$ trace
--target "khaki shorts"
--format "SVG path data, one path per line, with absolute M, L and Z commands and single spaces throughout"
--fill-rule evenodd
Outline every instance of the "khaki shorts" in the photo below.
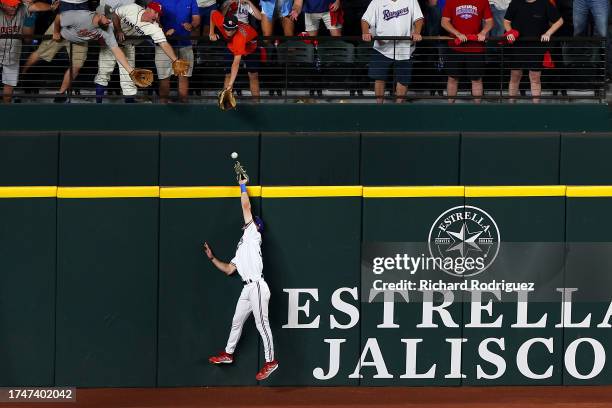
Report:
M 79 44 L 71 43 L 65 40 L 58 42 L 51 40 L 46 40 L 41 43 L 36 52 L 37 52 L 40 58 L 48 62 L 52 61 L 57 53 L 65 46 L 66 50 L 71 59 L 73 67 L 81 68 L 85 63 L 87 56 L 88 47 L 87 43 Z M 44 35 L 53 35 L 53 26 L 51 25 Z M 70 51 L 72 47 L 72 54 L 70 57 Z
M 326 12 L 322 13 L 305 13 L 305 28 L 307 32 L 316 31 L 319 29 L 320 21 L 323 20 L 325 27 L 329 30 L 336 29 L 340 29 L 342 26 L 339 24 L 334 27 L 331 23 L 331 17 L 330 12 Z
M 171 61 L 160 46 L 155 46 L 155 62 L 158 78 L 161 80 L 171 77 L 173 73 Z M 185 76 L 190 77 L 192 76 L 194 63 L 194 56 L 192 46 L 186 46 L 188 47 L 175 48 L 174 50 L 179 59 L 187 60 L 190 65 L 188 72 Z

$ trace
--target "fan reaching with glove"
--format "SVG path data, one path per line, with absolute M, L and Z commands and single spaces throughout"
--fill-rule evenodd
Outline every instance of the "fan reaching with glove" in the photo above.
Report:
M 251 93 L 253 97 L 257 100 L 260 94 L 258 73 L 260 61 L 259 55 L 256 55 L 257 46 L 256 39 L 258 35 L 255 29 L 247 24 L 239 22 L 236 16 L 228 14 L 224 17 L 219 11 L 212 11 L 210 18 L 210 28 L 209 37 L 211 41 L 216 41 L 220 38 L 215 32 L 216 28 L 226 41 L 228 50 L 226 56 L 226 74 L 224 88 L 218 95 L 218 104 L 220 109 L 225 110 L 236 108 L 236 101 L 233 94 L 233 85 L 236 79 L 241 64 L 245 66 L 248 74 Z

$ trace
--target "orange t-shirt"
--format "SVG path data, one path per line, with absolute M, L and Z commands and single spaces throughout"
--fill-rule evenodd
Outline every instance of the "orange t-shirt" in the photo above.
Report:
M 235 55 L 247 55 L 253 53 L 257 47 L 256 39 L 258 35 L 257 31 L 252 27 L 250 25 L 239 22 L 238 25 L 237 32 L 230 38 L 225 34 L 225 30 L 223 27 L 223 23 L 224 17 L 220 12 L 215 10 L 212 14 L 212 20 L 215 27 L 218 28 L 222 35 L 228 42 L 227 44 L 230 51 Z

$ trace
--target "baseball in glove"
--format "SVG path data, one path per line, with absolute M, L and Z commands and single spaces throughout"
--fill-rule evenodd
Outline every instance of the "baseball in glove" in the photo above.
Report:
M 218 104 L 220 109 L 224 111 L 227 110 L 235 109 L 237 104 L 235 98 L 231 89 L 223 89 L 218 95 Z
M 186 60 L 180 59 L 176 59 L 172 64 L 172 66 L 173 72 L 175 76 L 183 76 L 187 75 L 188 72 L 190 67 L 190 63 Z
M 152 71 L 147 69 L 141 69 L 135 68 L 129 73 L 130 77 L 136 86 L 143 88 L 148 87 L 153 83 L 154 76 Z

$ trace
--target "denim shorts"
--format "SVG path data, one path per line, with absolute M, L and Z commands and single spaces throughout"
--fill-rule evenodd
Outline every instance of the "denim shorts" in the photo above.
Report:
M 410 83 L 411 79 L 412 65 L 412 60 L 409 59 L 405 60 L 396 60 L 389 58 L 375 50 L 373 53 L 370 61 L 368 75 L 371 79 L 384 81 L 388 79 L 390 71 L 393 70 L 393 74 L 394 81 L 406 86 Z

